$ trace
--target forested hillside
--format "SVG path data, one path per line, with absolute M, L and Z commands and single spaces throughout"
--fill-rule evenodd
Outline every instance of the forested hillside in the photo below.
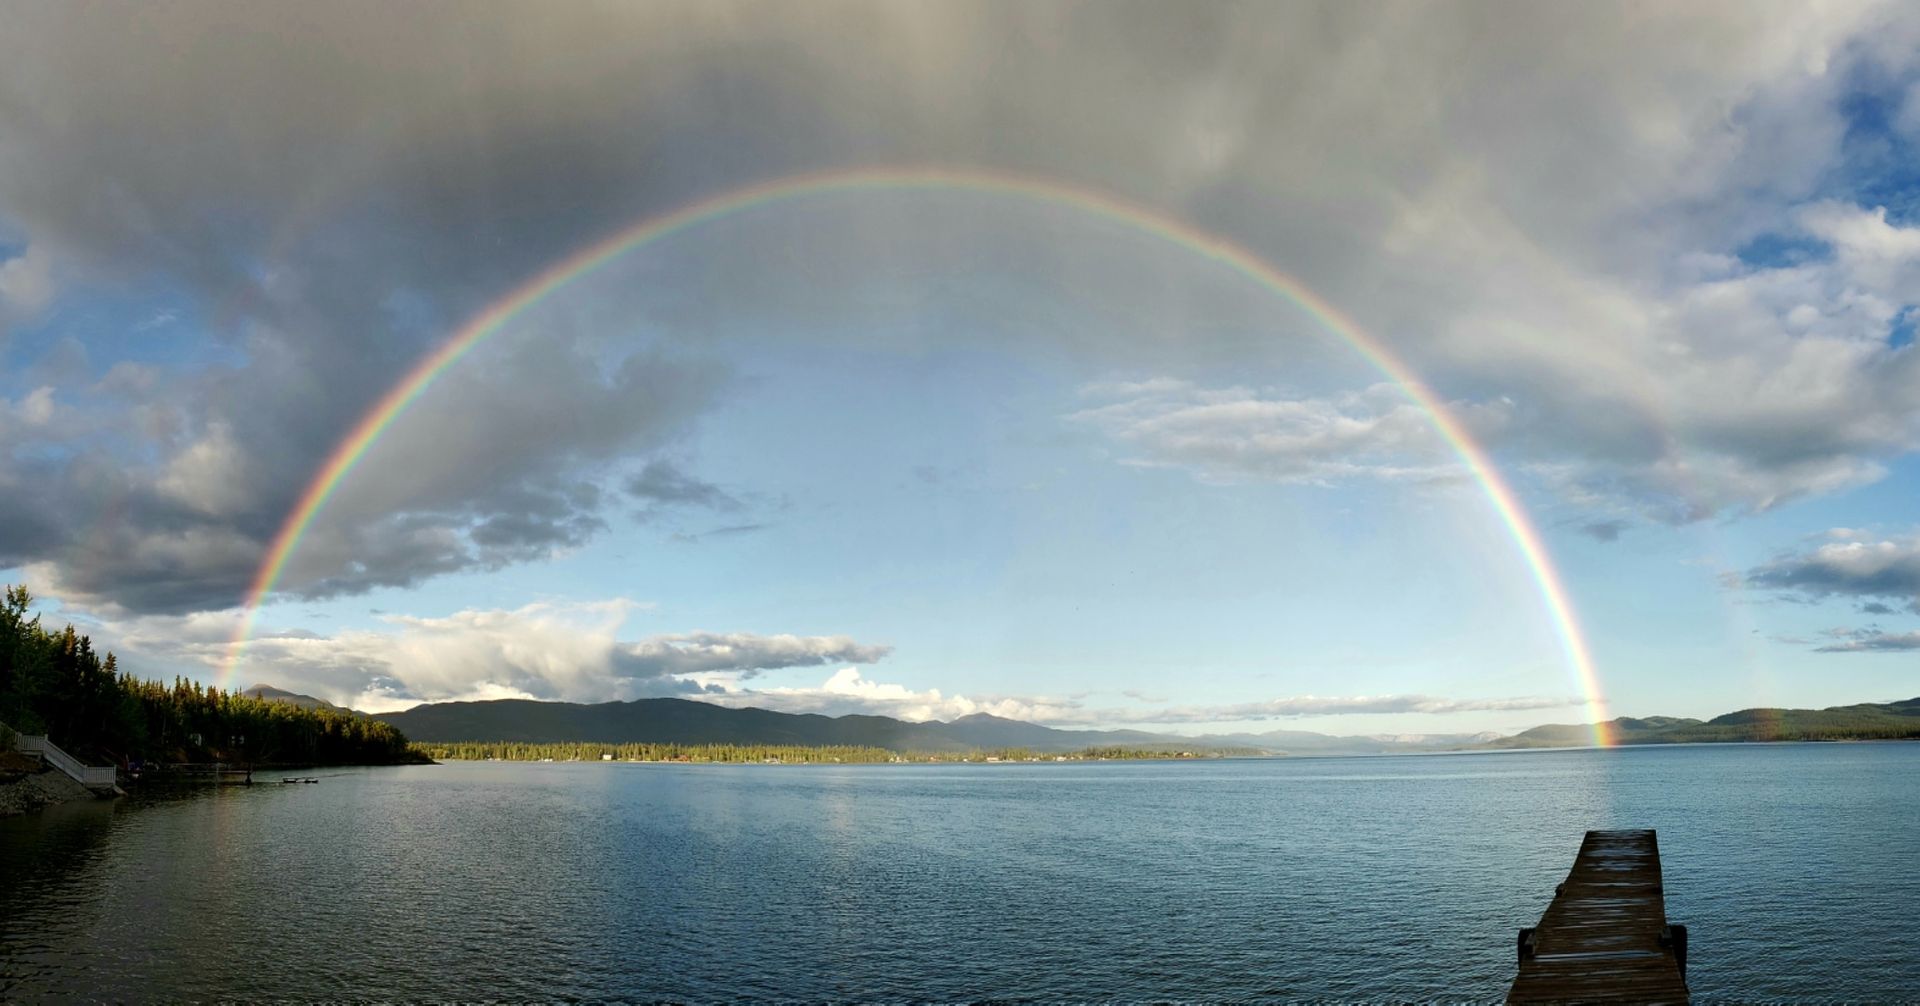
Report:
M 309 708 L 242 695 L 178 678 L 170 685 L 142 679 L 120 669 L 114 655 L 95 652 L 90 639 L 69 625 L 57 631 L 43 627 L 26 588 L 9 586 L 0 605 L 0 722 L 22 733 L 44 733 L 65 750 L 94 763 L 210 761 L 215 760 L 254 764 L 383 764 L 416 760 L 399 728 L 334 708 Z
M 1820 709 L 1752 708 L 1726 714 L 1705 721 L 1675 717 L 1618 718 L 1609 722 L 1611 736 L 1617 744 L 1872 740 L 1920 739 L 1920 698 L 1881 704 L 1861 704 Z M 1593 743 L 1593 729 L 1587 725 L 1554 724 L 1537 727 L 1481 745 L 1490 748 L 1522 748 L 1581 746 Z
M 542 744 L 576 742 L 704 745 L 721 744 L 872 747 L 897 752 L 956 752 L 1019 747 L 1052 752 L 1076 751 L 1093 745 L 1192 746 L 1190 739 L 1132 731 L 1063 730 L 978 713 L 947 722 L 910 722 L 884 716 L 795 714 L 750 707 L 740 709 L 671 697 L 588 704 L 511 699 L 424 704 L 402 712 L 377 714 L 422 743 L 488 741 Z

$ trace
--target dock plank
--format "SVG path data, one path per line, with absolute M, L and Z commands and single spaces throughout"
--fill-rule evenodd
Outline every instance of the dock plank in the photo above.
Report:
M 1690 995 L 1684 977 L 1684 935 L 1675 947 L 1665 914 L 1663 883 L 1656 834 L 1651 830 L 1588 831 L 1571 870 L 1529 938 L 1522 936 L 1519 969 L 1508 996 L 1508 1003 L 1600 1003 L 1607 1002 L 1688 1003 Z

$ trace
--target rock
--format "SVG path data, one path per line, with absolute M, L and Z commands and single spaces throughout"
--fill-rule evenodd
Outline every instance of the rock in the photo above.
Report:
M 9 816 L 31 812 L 52 804 L 84 799 L 96 799 L 94 793 L 61 772 L 45 769 L 5 785 L 0 785 L 0 817 Z

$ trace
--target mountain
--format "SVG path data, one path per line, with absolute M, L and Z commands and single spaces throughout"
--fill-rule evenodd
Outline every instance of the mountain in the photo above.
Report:
M 661 698 L 596 704 L 512 700 L 436 703 L 375 717 L 400 728 L 411 740 L 428 742 L 489 741 L 540 743 L 577 741 L 619 743 L 850 745 L 933 752 L 1015 747 L 1063 752 L 1101 745 L 1193 745 L 1193 739 L 1131 731 L 1061 730 L 985 714 L 967 715 L 951 722 L 916 723 L 875 715 L 828 716 L 783 713 L 757 708 L 731 708 L 684 699 Z
M 1193 744 L 1193 739 L 1134 730 L 1063 730 L 977 712 L 946 723 L 923 724 L 969 748 L 1027 748 L 1035 750 L 1070 750 L 1093 746 L 1153 746 L 1169 744 Z
M 780 713 L 756 708 L 733 709 L 696 701 L 666 698 L 595 704 L 514 700 L 434 703 L 376 716 L 400 729 L 417 742 L 478 740 L 541 743 L 574 741 L 688 743 L 750 743 L 810 745 L 846 744 L 933 750 L 949 749 L 941 737 L 919 730 L 919 725 L 880 716 L 831 717 Z
M 262 700 L 288 703 L 303 708 L 321 708 L 348 711 L 334 704 L 319 698 L 289 691 L 265 684 L 258 684 L 243 690 L 240 694 Z
M 1633 744 L 1847 740 L 1888 739 L 1920 739 L 1920 698 L 1882 704 L 1867 703 L 1813 710 L 1761 707 L 1737 711 L 1706 720 L 1658 716 L 1642 718 L 1620 717 L 1608 722 L 1616 743 Z M 1591 725 L 1548 724 L 1476 746 L 1491 749 L 1584 746 L 1594 742 Z
M 1068 730 L 979 713 L 948 721 L 913 722 L 873 715 L 788 714 L 757 708 L 730 708 L 692 700 L 660 698 L 595 704 L 515 700 L 435 703 L 377 716 L 417 741 L 594 742 L 714 743 L 872 746 L 904 751 L 938 752 L 1014 748 L 1056 752 L 1106 746 L 1171 749 L 1240 748 L 1279 754 L 1350 754 L 1395 753 L 1465 746 L 1486 739 L 1481 735 L 1420 735 L 1349 738 L 1299 731 L 1193 737 L 1132 730 Z
M 1188 736 L 1132 730 L 1064 730 L 982 713 L 947 721 L 913 722 L 875 715 L 791 714 L 756 708 L 731 708 L 698 701 L 660 698 L 591 704 L 521 700 L 434 703 L 374 716 L 399 728 L 412 740 L 427 742 L 486 741 L 536 743 L 564 742 L 722 744 L 853 745 L 923 753 L 1015 748 L 1055 752 L 1107 746 L 1177 750 L 1233 748 L 1294 755 L 1406 754 L 1434 751 L 1574 747 L 1593 744 L 1591 724 L 1548 724 L 1505 737 L 1489 733 L 1338 736 L 1296 730 Z M 1738 741 L 1920 738 L 1920 698 L 1891 703 L 1850 705 L 1819 710 L 1758 708 L 1742 710 L 1706 720 L 1660 716 L 1609 720 L 1614 739 L 1625 744 Z M 331 705 L 318 699 L 259 684 L 245 693 L 273 700 Z

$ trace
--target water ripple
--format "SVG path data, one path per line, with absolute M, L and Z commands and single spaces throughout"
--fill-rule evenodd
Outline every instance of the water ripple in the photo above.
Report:
M 0 999 L 661 999 L 695 1001 L 1361 1001 L 1499 998 L 1512 974 L 1512 930 L 1536 919 L 1588 827 L 1660 828 L 1671 916 L 1690 925 L 1690 979 L 1701 1000 L 1891 1000 L 1920 993 L 1920 942 L 1902 912 L 1918 902 L 1920 745 L 1780 745 L 1447 757 L 1150 764 L 785 767 L 484 764 L 337 772 L 317 787 L 267 786 L 75 808 L 0 823 Z

